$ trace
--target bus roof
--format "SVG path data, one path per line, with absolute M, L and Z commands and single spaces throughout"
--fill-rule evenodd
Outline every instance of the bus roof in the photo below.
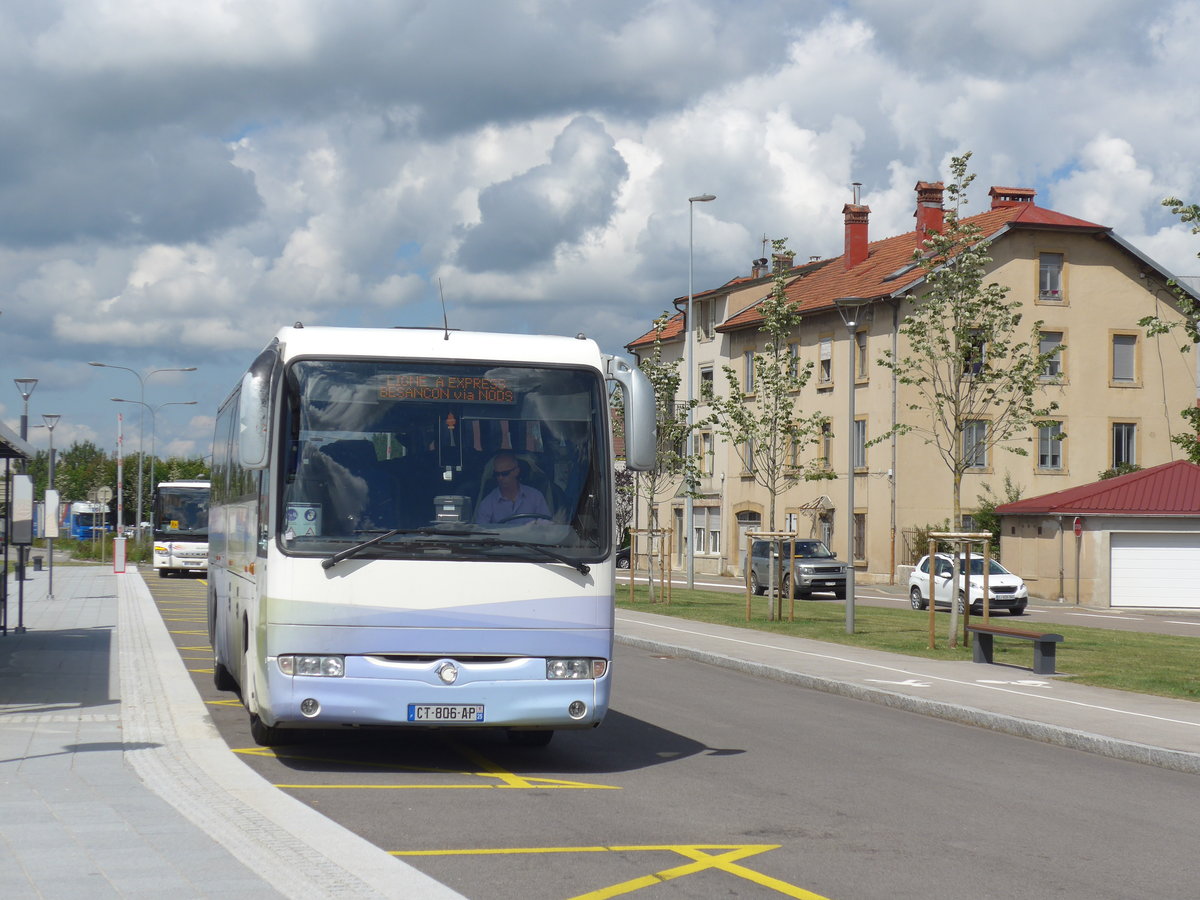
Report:
M 488 361 L 517 361 L 534 363 L 582 365 L 603 369 L 602 355 L 595 341 L 582 337 L 490 333 L 444 330 L 440 328 L 355 328 L 299 325 L 280 329 L 276 336 L 282 346 L 283 360 L 304 356 L 391 357 Z

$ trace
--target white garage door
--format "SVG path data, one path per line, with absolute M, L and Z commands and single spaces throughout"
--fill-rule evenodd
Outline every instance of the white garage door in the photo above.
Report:
M 1111 606 L 1118 607 L 1200 608 L 1200 535 L 1192 533 L 1112 533 L 1110 545 Z

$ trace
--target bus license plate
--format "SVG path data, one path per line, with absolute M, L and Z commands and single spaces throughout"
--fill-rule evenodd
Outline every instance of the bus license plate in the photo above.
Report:
M 428 723 L 432 724 L 443 723 L 484 723 L 484 705 L 456 704 L 408 704 L 408 722 Z

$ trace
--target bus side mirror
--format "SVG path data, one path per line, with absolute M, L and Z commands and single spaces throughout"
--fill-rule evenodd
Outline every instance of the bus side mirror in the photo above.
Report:
M 626 467 L 634 471 L 649 471 L 657 465 L 656 400 L 653 387 L 648 378 L 639 370 L 624 360 L 610 355 L 607 359 L 607 376 L 621 385 L 624 394 Z
M 272 349 L 263 350 L 242 379 L 240 390 L 238 413 L 239 417 L 237 442 L 239 463 L 247 469 L 263 469 L 269 464 L 269 433 L 271 398 L 271 375 L 279 355 Z

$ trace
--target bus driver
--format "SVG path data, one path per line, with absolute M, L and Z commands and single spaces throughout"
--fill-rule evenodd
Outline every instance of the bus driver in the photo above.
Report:
M 476 523 L 501 523 L 517 517 L 540 518 L 550 519 L 550 513 L 545 497 L 537 488 L 520 483 L 520 463 L 511 453 L 501 452 L 492 460 L 493 474 L 497 480 L 497 485 L 480 503 L 476 517 Z

